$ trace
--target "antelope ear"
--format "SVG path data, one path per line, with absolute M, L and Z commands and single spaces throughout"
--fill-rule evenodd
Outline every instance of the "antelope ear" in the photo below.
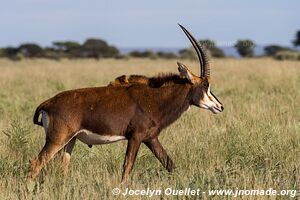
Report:
M 178 72 L 179 70 L 180 76 L 181 76 L 188 79 L 190 82 L 190 83 L 194 84 L 196 83 L 196 79 L 195 75 L 191 72 L 190 71 L 185 65 L 179 62 L 177 62 L 178 68 Z

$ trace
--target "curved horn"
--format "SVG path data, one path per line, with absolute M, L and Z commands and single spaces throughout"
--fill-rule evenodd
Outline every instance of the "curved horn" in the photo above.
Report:
M 210 71 L 209 62 L 207 57 L 205 53 L 203 48 L 197 41 L 182 25 L 178 24 L 184 32 L 185 34 L 188 38 L 192 44 L 197 54 L 200 64 L 200 76 L 203 77 L 208 77 L 210 75 Z

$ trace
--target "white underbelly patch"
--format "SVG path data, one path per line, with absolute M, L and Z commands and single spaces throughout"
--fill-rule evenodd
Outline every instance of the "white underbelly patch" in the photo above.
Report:
M 126 139 L 124 136 L 112 135 L 100 135 L 92 132 L 88 130 L 82 129 L 84 130 L 79 130 L 76 134 L 76 138 L 80 140 L 82 142 L 88 145 L 106 144 L 114 142 L 121 140 L 125 140 Z

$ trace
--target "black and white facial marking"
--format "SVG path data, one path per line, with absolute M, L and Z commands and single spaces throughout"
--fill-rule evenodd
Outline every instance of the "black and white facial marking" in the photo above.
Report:
M 223 107 L 221 103 L 213 94 L 210 90 L 210 84 L 206 82 L 207 83 L 204 83 L 202 98 L 199 99 L 199 107 L 210 110 L 211 111 L 215 114 L 222 112 L 224 108 Z

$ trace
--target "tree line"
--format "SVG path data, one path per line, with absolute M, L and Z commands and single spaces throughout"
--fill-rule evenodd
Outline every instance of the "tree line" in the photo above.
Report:
M 130 51 L 127 55 L 121 54 L 119 50 L 114 46 L 110 45 L 105 41 L 101 39 L 89 38 L 83 44 L 73 41 L 56 41 L 52 43 L 52 46 L 44 48 L 34 43 L 26 43 L 16 47 L 12 47 L 0 48 L 0 57 L 5 57 L 14 60 L 19 60 L 23 58 L 47 58 L 52 59 L 71 58 L 69 59 L 78 58 L 93 58 L 97 59 L 104 58 L 126 58 L 130 57 L 147 58 L 153 58 L 151 59 L 159 58 L 170 59 L 174 58 L 197 59 L 197 57 L 192 47 L 179 50 L 177 53 L 159 51 L 155 52 L 150 50 L 142 51 Z M 300 60 L 300 55 L 298 51 L 289 47 L 286 47 L 273 44 L 275 45 L 269 45 L 264 47 L 264 56 L 270 56 L 280 60 L 290 59 L 291 60 Z M 242 57 L 255 57 L 254 49 L 256 45 L 252 40 L 248 39 L 238 40 L 234 46 L 238 53 Z M 210 57 L 221 58 L 226 57 L 224 51 L 216 45 L 215 41 L 208 39 L 199 41 L 205 49 Z M 300 46 L 300 29 L 296 34 L 296 38 L 292 42 L 295 47 Z
M 104 40 L 91 38 L 86 40 L 83 44 L 73 41 L 57 41 L 53 42 L 51 47 L 46 47 L 44 48 L 34 43 L 28 43 L 22 44 L 18 47 L 12 47 L 2 48 L 0 51 L 0 56 L 9 58 L 14 60 L 18 60 L 24 57 L 27 58 L 47 58 L 51 59 L 72 58 L 94 58 L 98 59 L 103 58 L 117 57 L 120 53 L 118 49 L 114 46 L 110 45 Z

